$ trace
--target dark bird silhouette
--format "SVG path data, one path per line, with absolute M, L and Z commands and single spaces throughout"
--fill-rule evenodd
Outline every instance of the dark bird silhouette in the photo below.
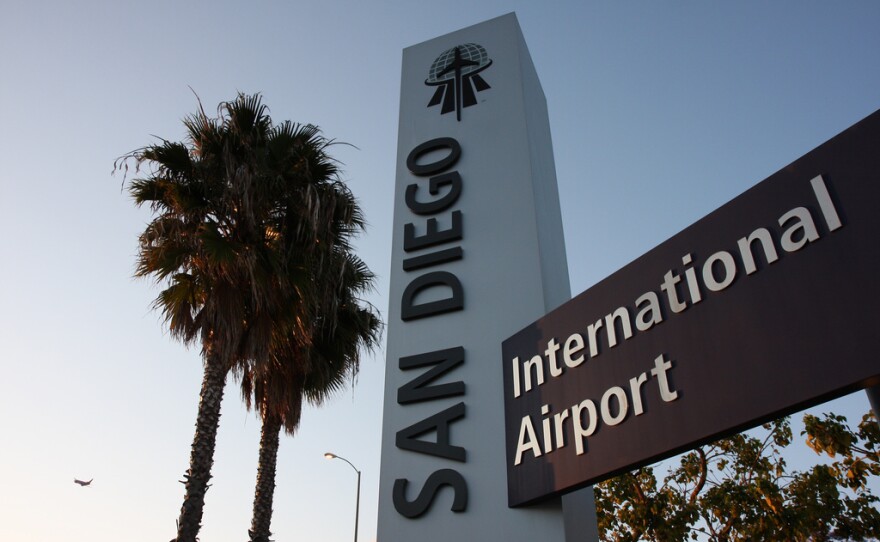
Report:
M 90 481 L 85 481 L 77 479 L 74 479 L 74 483 L 75 483 L 83 487 L 89 486 L 92 483 L 93 479 L 89 480 Z

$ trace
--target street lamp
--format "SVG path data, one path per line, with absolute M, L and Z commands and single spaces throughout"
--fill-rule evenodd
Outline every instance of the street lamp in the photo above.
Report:
M 356 505 L 355 523 L 354 538 L 354 542 L 357 542 L 358 528 L 359 503 L 361 472 L 349 461 L 343 457 L 337 455 L 329 452 L 328 452 L 323 455 L 327 459 L 339 459 L 347 463 L 354 469 L 357 474 L 357 482 Z

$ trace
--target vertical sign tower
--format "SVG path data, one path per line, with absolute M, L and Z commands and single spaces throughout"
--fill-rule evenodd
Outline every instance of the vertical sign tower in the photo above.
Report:
M 510 14 L 404 49 L 402 75 L 383 428 L 378 537 L 383 542 L 406 540 L 564 541 L 585 538 L 584 521 L 594 524 L 591 490 L 571 498 L 581 506 L 564 524 L 559 502 L 524 509 L 509 509 L 505 453 L 501 344 L 505 338 L 569 299 L 570 293 L 546 101 L 515 16 Z

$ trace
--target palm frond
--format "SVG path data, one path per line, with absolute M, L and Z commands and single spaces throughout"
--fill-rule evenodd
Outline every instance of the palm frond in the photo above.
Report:
M 185 342 L 201 341 L 205 355 L 218 356 L 238 380 L 246 406 L 281 420 L 286 431 L 293 433 L 300 421 L 303 400 L 318 404 L 356 378 L 362 353 L 377 346 L 382 325 L 376 310 L 359 299 L 372 287 L 375 278 L 363 261 L 354 254 L 353 241 L 367 226 L 357 200 L 340 177 L 340 165 L 327 151 L 338 142 L 326 138 L 316 125 L 286 122 L 274 125 L 260 94 L 240 94 L 230 101 L 221 103 L 216 117 L 209 117 L 199 103 L 199 110 L 183 120 L 188 139 L 180 143 L 165 141 L 136 150 L 115 162 L 114 168 L 149 166 L 145 174 L 128 182 L 128 191 L 137 206 L 148 205 L 155 215 L 139 238 L 136 276 L 153 278 L 165 286 L 153 304 L 160 310 L 172 336 Z

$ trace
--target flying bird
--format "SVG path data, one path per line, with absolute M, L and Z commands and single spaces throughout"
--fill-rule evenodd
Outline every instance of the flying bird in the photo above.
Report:
M 85 481 L 77 479 L 74 479 L 74 483 L 75 483 L 83 487 L 89 486 L 92 483 L 93 479 L 89 480 L 90 481 Z

